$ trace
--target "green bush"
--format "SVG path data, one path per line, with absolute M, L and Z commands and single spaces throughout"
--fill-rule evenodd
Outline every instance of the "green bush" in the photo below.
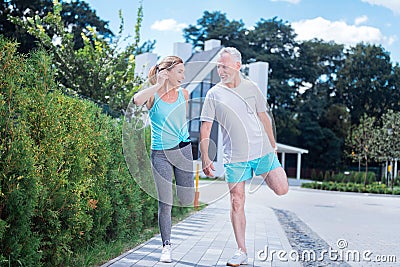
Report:
M 383 184 L 375 182 L 375 183 L 370 184 L 366 186 L 366 191 L 369 192 L 373 193 L 386 194 L 391 193 L 385 184 Z
M 360 188 L 361 185 L 360 185 L 356 183 L 347 183 L 346 186 L 346 190 L 344 191 L 351 192 L 359 192 Z
M 5 42 L 0 36 L 0 65 L 2 69 L 0 73 L 0 87 L 1 91 L 0 100 L 0 146 L 1 150 L 0 157 L 0 246 L 0 260 L 12 266 L 19 260 L 28 266 L 35 266 L 40 260 L 39 245 L 40 237 L 31 227 L 40 192 L 37 186 L 37 172 L 35 168 L 36 154 L 33 140 L 30 135 L 30 126 L 23 117 L 27 114 L 30 100 L 20 89 L 26 83 L 22 73 L 31 71 L 25 63 L 25 58 L 21 56 L 14 56 L 17 44 Z M 31 91 L 36 90 L 32 86 Z
M 157 201 L 146 194 L 135 182 L 126 166 L 121 143 L 122 122 L 102 114 L 101 109 L 92 103 L 63 95 L 58 89 L 54 81 L 51 59 L 44 52 L 39 51 L 28 57 L 16 54 L 16 44 L 0 38 L 0 111 L 0 150 L 0 261 L 7 266 L 65 266 L 80 251 L 96 243 L 140 236 L 145 228 L 157 225 Z M 146 175 L 148 180 L 151 170 L 139 169 L 140 163 L 132 170 L 137 175 Z
M 306 188 L 317 189 L 333 191 L 351 192 L 370 193 L 385 194 L 389 194 L 400 195 L 400 189 L 395 187 L 393 191 L 384 184 L 377 182 L 372 183 L 366 186 L 362 184 L 356 183 L 347 183 L 333 182 L 319 182 L 303 183 L 301 187 Z
M 400 195 L 400 188 L 394 188 L 393 192 L 391 192 L 395 195 Z
M 349 172 L 349 174 L 344 174 L 343 172 L 336 174 L 332 176 L 331 181 L 346 183 L 364 184 L 365 174 L 365 172 L 359 172 L 351 171 L 353 172 Z M 371 184 L 375 182 L 376 180 L 376 174 L 373 172 L 368 172 L 367 179 L 367 184 Z

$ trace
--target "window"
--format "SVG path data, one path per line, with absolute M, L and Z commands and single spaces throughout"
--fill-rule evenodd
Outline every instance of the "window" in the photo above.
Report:
M 200 156 L 199 145 L 200 133 L 200 129 L 201 123 L 199 119 L 201 114 L 202 107 L 204 103 L 204 98 L 208 91 L 214 84 L 211 83 L 211 72 L 202 83 L 201 81 L 191 93 L 190 95 L 189 108 L 189 132 L 191 137 L 192 143 L 193 153 L 193 157 L 196 161 Z M 218 139 L 217 133 L 218 127 L 213 126 L 212 132 L 210 136 L 216 144 Z M 214 158 L 216 158 L 216 154 Z

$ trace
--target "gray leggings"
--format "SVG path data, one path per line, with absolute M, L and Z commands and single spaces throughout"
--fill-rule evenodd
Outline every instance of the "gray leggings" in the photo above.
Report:
M 178 205 L 187 206 L 193 204 L 194 194 L 193 163 L 192 148 L 190 144 L 182 148 L 173 150 L 151 150 L 151 156 L 152 170 L 158 194 L 158 221 L 163 245 L 170 242 L 172 222 L 171 221 L 171 212 L 173 203 L 173 195 L 172 182 L 173 176 L 175 177 L 176 187 L 176 192 L 179 201 Z

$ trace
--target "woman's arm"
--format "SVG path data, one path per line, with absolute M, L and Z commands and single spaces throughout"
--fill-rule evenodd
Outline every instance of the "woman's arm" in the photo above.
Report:
M 161 85 L 159 84 L 155 84 L 145 89 L 140 91 L 135 94 L 133 100 L 134 104 L 140 106 L 146 103 L 161 87 Z
M 161 70 L 157 75 L 157 80 L 156 84 L 153 85 L 136 93 L 134 96 L 133 101 L 135 104 L 139 106 L 145 104 L 156 92 L 162 88 L 165 82 L 168 78 L 168 74 L 167 70 Z

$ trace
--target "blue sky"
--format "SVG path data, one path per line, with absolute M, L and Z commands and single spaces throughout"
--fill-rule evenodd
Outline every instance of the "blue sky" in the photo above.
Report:
M 320 0 L 203 0 L 196 1 L 185 0 L 143 0 L 144 16 L 141 31 L 141 40 L 156 40 L 156 48 L 154 52 L 162 57 L 171 54 L 173 50 L 173 42 L 183 42 L 182 29 L 190 24 L 195 25 L 198 19 L 203 16 L 204 11 L 219 11 L 226 13 L 228 20 L 242 20 L 248 29 L 252 27 L 262 18 L 269 19 L 276 17 L 291 24 L 297 34 L 299 40 L 306 40 L 317 38 L 327 41 L 331 40 L 348 45 L 353 45 L 362 41 L 366 43 L 381 44 L 391 55 L 392 62 L 400 62 L 400 0 L 336 0 L 332 1 Z M 102 19 L 109 22 L 110 28 L 117 34 L 120 23 L 117 11 L 122 10 L 125 23 L 125 35 L 134 34 L 134 28 L 139 2 L 130 0 L 86 0 Z

